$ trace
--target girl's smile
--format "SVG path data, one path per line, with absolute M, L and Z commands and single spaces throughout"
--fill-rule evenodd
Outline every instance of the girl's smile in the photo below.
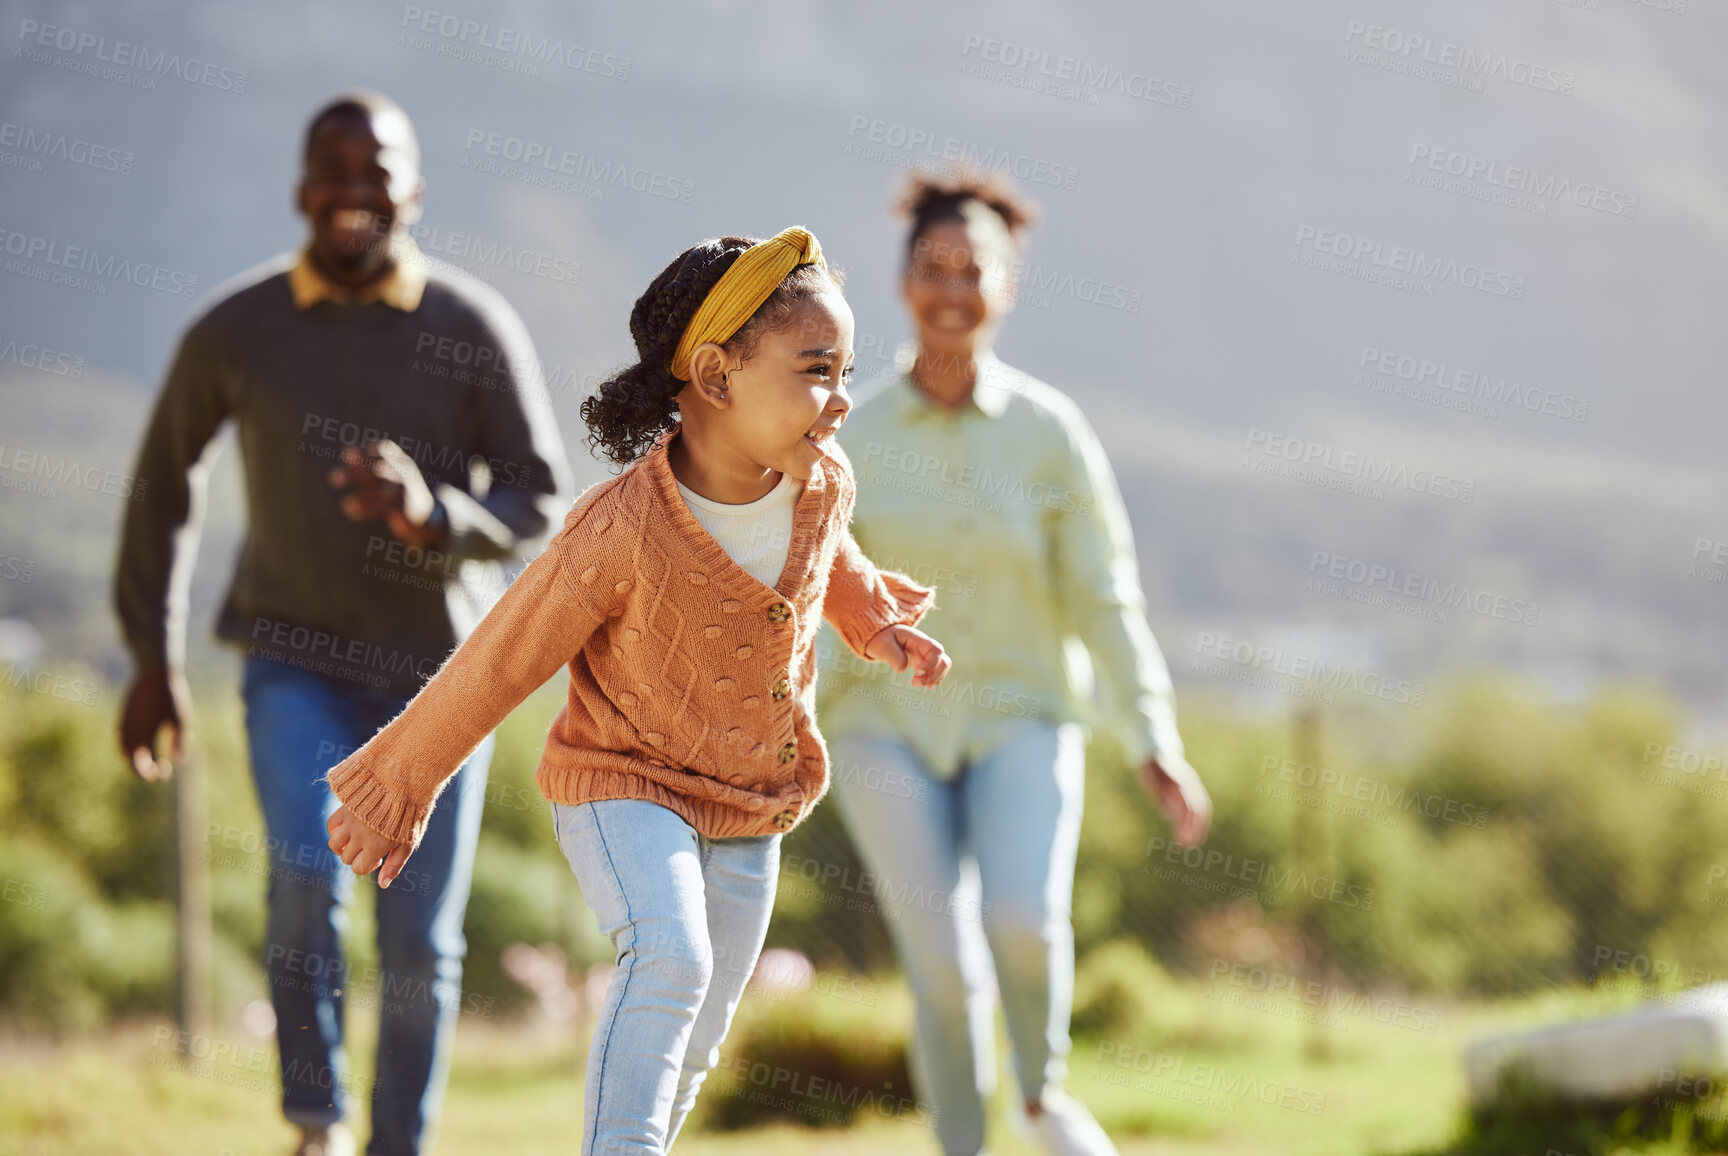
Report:
M 671 466 L 681 482 L 697 493 L 718 502 L 740 504 L 756 500 L 772 490 L 782 474 L 807 481 L 818 461 L 833 456 L 833 438 L 853 406 L 846 385 L 853 371 L 853 314 L 838 289 L 826 290 L 801 303 L 783 326 L 761 334 L 746 357 L 711 342 L 692 353 L 690 382 L 678 395 L 684 448 L 675 447 Z
M 821 457 L 829 457 L 831 441 L 843 422 L 843 419 L 829 425 L 808 431 L 804 436 L 816 454 Z

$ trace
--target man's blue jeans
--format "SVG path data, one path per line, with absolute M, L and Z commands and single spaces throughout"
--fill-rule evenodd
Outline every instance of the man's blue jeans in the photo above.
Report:
M 269 864 L 266 969 L 277 1019 L 285 1116 L 292 1123 L 310 1128 L 344 1118 L 349 1092 L 364 1092 L 348 1072 L 343 1044 L 344 1004 L 378 1007 L 380 1022 L 369 1156 L 416 1154 L 440 1107 L 461 995 L 463 925 L 493 743 L 489 736 L 440 795 L 422 842 L 399 877 L 377 895 L 376 916 L 380 965 L 372 974 L 347 968 L 340 944 L 354 887 L 354 874 L 328 849 L 325 822 L 339 805 L 323 776 L 399 712 L 409 699 L 401 693 L 335 680 L 254 655 L 245 660 L 242 687 L 254 780 L 268 832 Z

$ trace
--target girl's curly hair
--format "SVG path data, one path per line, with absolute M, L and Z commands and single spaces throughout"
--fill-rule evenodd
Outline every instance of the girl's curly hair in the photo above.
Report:
M 1037 203 L 1021 194 L 1005 179 L 996 174 L 960 168 L 943 173 L 914 172 L 895 205 L 896 212 L 910 221 L 907 240 L 907 255 L 909 260 L 916 254 L 918 241 L 933 224 L 943 221 L 965 221 L 964 206 L 969 202 L 977 202 L 995 211 L 1005 224 L 1011 240 L 1018 246 L 1027 230 L 1037 222 L 1039 211 Z
M 618 465 L 630 465 L 650 449 L 659 435 L 678 421 L 675 397 L 687 384 L 671 375 L 671 358 L 688 324 L 712 288 L 746 249 L 759 242 L 751 237 L 727 236 L 702 242 L 680 253 L 654 280 L 634 304 L 629 325 L 639 361 L 613 373 L 579 408 L 588 429 L 588 443 Z M 766 301 L 723 347 L 746 359 L 763 333 L 775 331 L 790 321 L 798 305 L 843 283 L 838 271 L 804 263 L 790 272 Z

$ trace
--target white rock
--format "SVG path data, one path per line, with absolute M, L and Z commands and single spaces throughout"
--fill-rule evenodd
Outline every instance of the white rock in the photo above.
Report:
M 1538 1082 L 1564 1098 L 1583 1100 L 1630 1100 L 1658 1094 L 1684 1096 L 1698 1091 L 1689 1081 L 1728 1072 L 1728 983 L 1717 983 L 1660 997 L 1632 1012 L 1601 1019 L 1477 1040 L 1466 1048 L 1465 1065 L 1471 1103 L 1482 1106 L 1494 1099 L 1503 1070 L 1519 1061 Z

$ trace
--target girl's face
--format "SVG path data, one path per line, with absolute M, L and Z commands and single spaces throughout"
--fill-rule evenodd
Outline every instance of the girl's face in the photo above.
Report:
M 969 357 L 975 349 L 989 344 L 1003 316 L 1012 308 L 1018 253 L 1001 217 L 986 205 L 970 200 L 962 208 L 965 220 L 938 220 L 927 227 L 914 243 L 903 280 L 903 291 L 923 350 Z
M 841 292 L 831 289 L 799 305 L 785 326 L 759 336 L 750 357 L 726 373 L 724 387 L 728 402 L 721 410 L 724 437 L 750 465 L 808 480 L 821 458 L 830 455 L 833 437 L 852 406 L 846 387 L 853 370 L 854 317 Z

